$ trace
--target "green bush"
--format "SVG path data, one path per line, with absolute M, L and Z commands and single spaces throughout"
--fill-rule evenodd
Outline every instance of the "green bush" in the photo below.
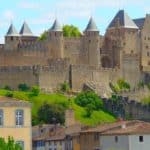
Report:
M 83 92 L 79 93 L 75 99 L 75 103 L 80 106 L 82 107 L 86 107 L 90 105 L 88 104 L 92 104 L 90 106 L 90 109 L 92 105 L 92 109 L 95 110 L 99 110 L 103 108 L 103 103 L 101 99 L 99 98 L 97 94 L 93 92 L 87 91 L 88 92 Z
M 33 86 L 31 91 L 32 93 L 31 92 L 32 96 L 38 96 L 40 92 L 40 88 L 37 86 Z
M 38 113 L 38 118 L 39 122 L 49 123 L 50 124 L 57 123 L 64 124 L 65 120 L 65 107 L 61 106 L 63 105 L 57 104 L 51 104 L 45 103 L 39 108 Z
M 26 84 L 24 83 L 22 83 L 18 85 L 18 89 L 21 91 L 29 91 L 30 87 Z
M 6 85 L 5 87 L 4 85 L 4 89 L 7 90 L 12 90 L 10 86 Z
M 4 138 L 0 138 L 0 150 L 22 150 L 21 146 L 19 144 L 15 143 L 14 139 L 12 137 L 8 137 L 7 142 L 6 142 Z
M 5 95 L 7 97 L 13 97 L 13 92 L 11 91 L 7 91 Z
M 70 88 L 68 82 L 65 82 L 60 85 L 60 90 L 63 92 L 69 92 Z

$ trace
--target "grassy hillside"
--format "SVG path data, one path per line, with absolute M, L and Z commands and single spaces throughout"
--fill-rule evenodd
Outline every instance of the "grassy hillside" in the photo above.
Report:
M 82 123 L 86 125 L 95 125 L 101 123 L 107 122 L 111 122 L 115 121 L 115 120 L 114 116 L 111 115 L 106 112 L 102 111 L 103 110 L 98 111 L 94 111 L 91 116 L 90 118 L 85 117 L 85 114 L 86 112 L 84 108 L 79 106 L 74 103 L 74 99 L 72 97 L 71 103 L 69 102 L 67 97 L 62 94 L 55 93 L 51 94 L 44 94 L 42 93 L 37 96 L 33 96 L 33 97 L 30 96 L 30 92 L 14 91 L 12 91 L 13 95 L 13 97 L 19 99 L 28 101 L 32 103 L 32 115 L 34 118 L 38 116 L 37 115 L 38 110 L 45 102 L 49 104 L 58 104 L 62 105 L 67 109 L 71 104 L 71 106 L 75 111 L 75 115 L 76 119 L 80 121 Z M 0 90 L 0 94 L 1 96 L 5 96 L 9 91 L 1 89 Z

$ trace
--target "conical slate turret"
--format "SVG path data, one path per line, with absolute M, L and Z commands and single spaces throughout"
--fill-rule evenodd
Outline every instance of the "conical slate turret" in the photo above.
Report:
M 29 27 L 25 21 L 22 26 L 20 31 L 20 35 L 25 36 L 33 36 L 33 35 Z
M 11 24 L 7 32 L 6 36 L 19 36 L 19 34 L 13 24 Z
M 119 10 L 118 12 L 109 25 L 108 28 L 111 28 L 116 26 L 116 22 L 118 25 L 118 22 L 120 27 L 129 28 L 133 28 L 138 29 L 137 25 L 135 24 L 133 20 L 129 17 L 127 13 L 126 14 L 124 10 Z
M 98 31 L 98 29 L 95 22 L 92 17 L 91 17 L 87 26 L 85 30 L 86 31 Z
M 51 31 L 62 31 L 62 28 L 60 24 L 57 19 L 56 19 L 53 24 L 50 30 Z

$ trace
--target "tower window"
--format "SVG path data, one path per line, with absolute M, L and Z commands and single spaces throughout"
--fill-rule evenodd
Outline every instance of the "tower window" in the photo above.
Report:
M 13 41 L 13 37 L 11 37 L 11 41 Z

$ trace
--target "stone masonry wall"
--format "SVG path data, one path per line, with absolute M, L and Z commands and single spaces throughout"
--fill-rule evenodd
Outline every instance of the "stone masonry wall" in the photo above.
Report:
M 21 83 L 25 83 L 30 86 L 37 85 L 38 85 L 38 77 L 34 68 L 34 67 L 23 66 L 21 67 L 0 67 L 0 88 L 2 88 L 7 85 L 14 89 L 17 89 L 19 84 Z

